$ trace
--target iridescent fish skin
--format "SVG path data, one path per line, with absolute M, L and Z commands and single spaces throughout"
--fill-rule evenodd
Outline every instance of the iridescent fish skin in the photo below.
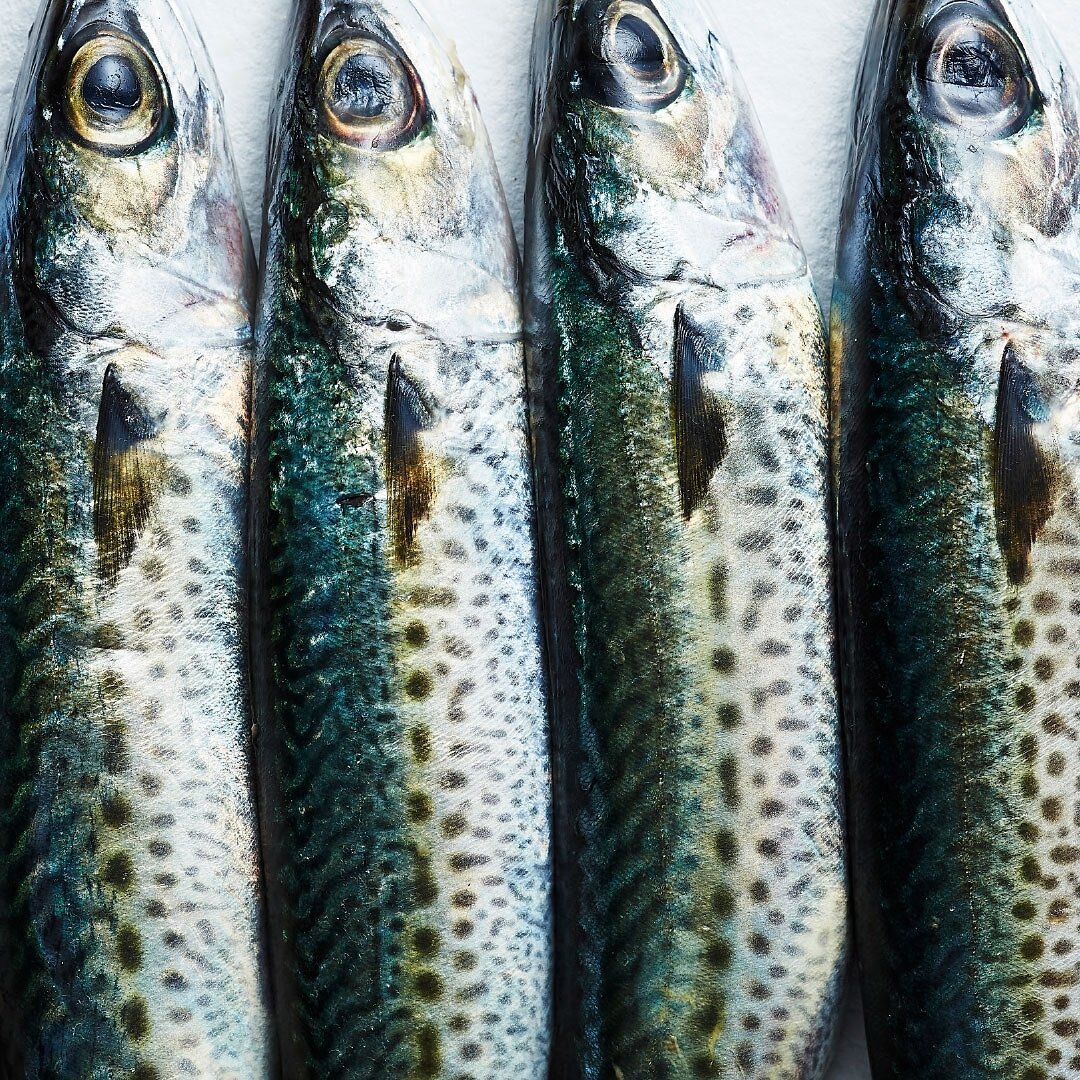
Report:
M 693 0 L 548 0 L 539 12 L 536 60 L 537 98 L 527 237 L 527 334 L 555 736 L 557 935 L 555 1076 L 586 1080 L 680 1080 L 699 1077 L 820 1077 L 828 1060 L 847 955 L 847 902 L 829 526 L 826 360 L 821 319 L 804 259 L 739 76 L 707 13 Z
M 383 1080 L 546 1078 L 550 1035 L 551 901 L 549 745 L 539 628 L 517 255 L 505 200 L 473 95 L 464 74 L 411 3 L 304 1 L 297 6 L 272 155 L 256 394 L 255 681 L 276 988 L 284 1070 L 291 1080 L 340 1078 Z
M 196 30 L 177 0 L 54 0 L 43 5 L 16 105 L 0 212 L 0 856 L 0 1074 L 21 1080 L 178 1080 L 182 1077 L 258 1080 L 274 1074 L 267 982 L 263 954 L 245 645 L 247 415 L 252 352 L 253 259 L 213 75 Z
M 855 151 L 841 238 L 833 333 L 841 603 L 849 723 L 857 925 L 873 1065 L 878 1080 L 1039 1080 L 1074 1073 L 1080 1064 L 1080 825 L 1077 650 L 1080 645 L 1080 266 L 1080 134 L 1076 83 L 1029 0 L 882 0 L 874 17 L 856 100 Z

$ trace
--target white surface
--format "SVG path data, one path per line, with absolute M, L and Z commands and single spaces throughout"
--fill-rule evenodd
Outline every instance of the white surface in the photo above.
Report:
M 848 149 L 847 129 L 850 94 L 872 0 L 704 0 L 713 4 L 752 92 L 808 252 L 822 299 L 827 301 L 831 280 L 836 219 Z M 448 37 L 456 41 L 461 58 L 471 74 L 495 144 L 511 204 L 520 224 L 530 103 L 528 73 L 535 0 L 428 0 L 428 7 Z M 188 0 L 205 36 L 225 93 L 230 125 L 254 228 L 258 230 L 263 187 L 267 116 L 292 0 Z M 12 89 L 39 0 L 0 0 L 0 130 L 6 130 Z M 832 1080 L 862 1080 L 869 1075 L 857 1016 L 853 1005 Z M 1042 0 L 1042 8 L 1076 67 L 1080 71 L 1080 20 L 1075 17 L 1075 0 Z

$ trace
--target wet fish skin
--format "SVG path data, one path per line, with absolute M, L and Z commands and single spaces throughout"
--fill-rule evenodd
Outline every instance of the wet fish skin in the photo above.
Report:
M 821 319 L 802 255 L 745 91 L 707 13 L 694 2 L 554 2 L 540 7 L 534 75 L 537 86 L 526 245 L 528 361 L 555 742 L 557 959 L 554 1076 L 573 1078 L 808 1077 L 821 1075 L 828 1059 L 846 957 L 846 882 L 830 563 L 826 362 Z
M 1076 203 L 1079 183 L 1077 84 L 1029 0 L 974 0 L 960 4 L 901 0 L 877 5 L 857 94 L 853 165 L 842 226 L 833 331 L 841 603 L 849 728 L 857 928 L 874 1073 L 877 1078 L 1043 1078 L 1076 1068 L 1080 971 L 1076 959 L 1076 788 L 1077 492 Z
M 77 1080 L 270 1077 L 273 1065 L 262 942 L 254 801 L 251 784 L 244 620 L 247 415 L 254 264 L 215 84 L 196 30 L 177 0 L 43 3 L 12 119 L 0 223 L 0 925 L 0 1069 L 6 1077 Z
M 476 105 L 463 72 L 410 3 L 298 3 L 272 153 L 256 396 L 253 653 L 276 989 L 284 1070 L 290 1078 L 546 1078 L 550 1032 L 551 904 L 549 753 L 536 594 L 517 256 L 503 194 Z M 368 71 L 382 73 L 367 97 L 361 89 Z

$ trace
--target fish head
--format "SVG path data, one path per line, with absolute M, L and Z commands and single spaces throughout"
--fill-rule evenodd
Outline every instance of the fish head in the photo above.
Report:
M 521 333 L 517 254 L 506 202 L 474 94 L 451 47 L 444 44 L 421 12 L 410 3 L 342 0 L 311 0 L 300 5 L 292 50 L 291 87 L 287 79 L 278 129 L 291 143 L 274 151 L 280 169 L 290 172 L 304 206 L 301 243 L 312 273 L 339 317 L 422 327 L 423 333 L 443 339 Z
M 862 94 L 872 103 L 861 132 L 865 151 L 880 147 L 877 175 L 872 182 L 875 226 L 886 234 L 883 246 L 917 326 L 926 336 L 947 338 L 978 322 L 995 334 L 1014 326 L 1047 327 L 1071 318 L 1061 301 L 1080 286 L 1080 223 L 1075 209 L 1080 191 L 1080 135 L 1076 86 L 1065 59 L 1030 0 L 883 0 L 878 13 L 878 47 L 872 46 Z
M 179 0 L 54 0 L 46 5 L 38 29 L 38 47 L 31 55 L 23 80 L 22 103 L 9 144 L 7 203 L 19 241 L 12 257 L 24 297 L 53 328 L 89 338 L 115 338 L 158 349 L 193 339 L 198 344 L 249 339 L 253 257 L 236 176 L 227 142 L 218 89 L 201 38 Z
M 725 285 L 788 277 L 805 271 L 805 261 L 751 102 L 731 55 L 705 9 L 695 0 L 557 0 L 538 24 L 538 34 L 555 42 L 546 46 L 547 75 L 540 73 L 544 96 L 538 104 L 538 154 L 548 159 L 546 200 L 561 221 L 563 234 L 580 264 L 599 287 L 650 282 Z

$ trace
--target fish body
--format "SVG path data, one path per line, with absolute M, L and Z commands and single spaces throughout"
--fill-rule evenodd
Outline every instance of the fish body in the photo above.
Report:
M 843 220 L 833 333 L 840 564 L 857 928 L 875 1077 L 1026 1080 L 1071 1074 L 1080 1066 L 1080 961 L 1077 957 L 1080 849 L 1077 746 L 1080 586 L 1078 553 L 1080 310 L 1075 301 L 1080 234 L 1077 84 L 1033 6 L 1026 0 L 892 0 L 877 5 L 858 91 L 852 176 Z
M 526 320 L 555 741 L 557 883 L 556 1076 L 570 1078 L 817 1077 L 828 1060 L 846 958 L 846 882 L 829 527 L 826 359 L 821 319 L 803 257 L 739 75 L 707 14 L 695 2 L 561 2 L 544 4 L 537 23 L 537 99 L 528 219 Z
M 262 929 L 245 658 L 247 403 L 251 367 L 254 264 L 213 76 L 191 19 L 175 0 L 44 3 L 15 109 L 0 207 L 0 955 L 0 1071 L 7 1077 L 75 1080 L 270 1077 L 273 1065 Z
M 473 96 L 463 73 L 411 3 L 298 3 L 272 156 L 257 371 L 254 660 L 276 990 L 284 1069 L 289 1078 L 538 1078 L 547 1076 L 550 1030 L 551 908 L 549 751 L 538 615 L 517 256 L 502 189 Z

